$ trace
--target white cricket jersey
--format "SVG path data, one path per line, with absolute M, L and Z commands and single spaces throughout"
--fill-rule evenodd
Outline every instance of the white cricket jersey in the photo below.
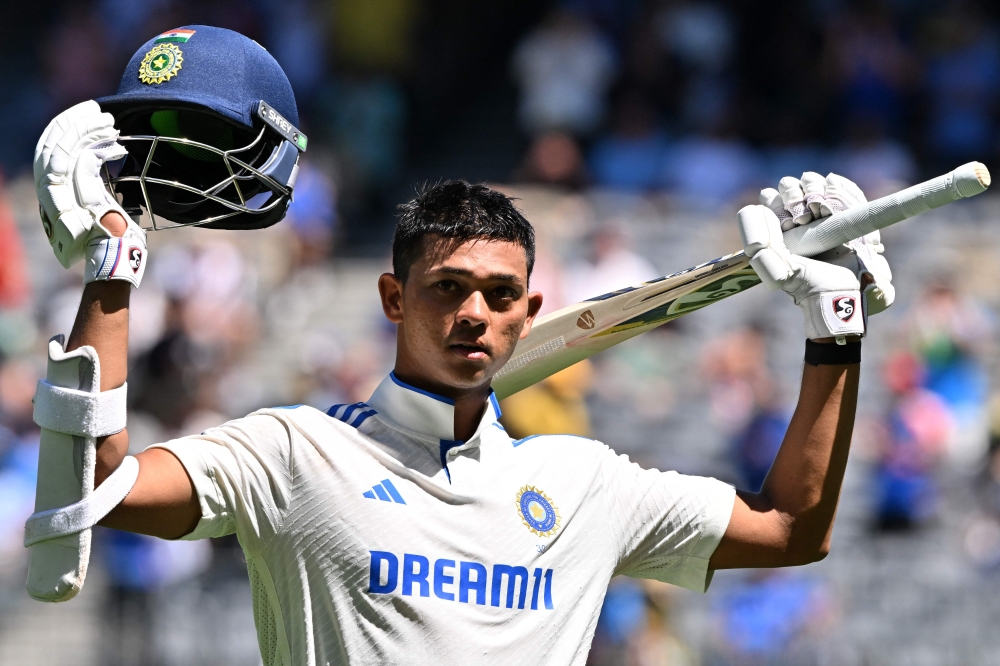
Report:
M 197 489 L 203 516 L 188 540 L 236 533 L 246 554 L 260 646 L 265 666 L 357 664 L 527 664 L 584 665 L 610 577 L 616 574 L 652 578 L 703 592 L 712 578 L 707 565 L 728 524 L 735 496 L 733 488 L 717 480 L 643 469 L 595 440 L 559 435 L 512 440 L 497 421 L 500 408 L 492 395 L 475 435 L 466 442 L 454 441 L 453 401 L 407 385 L 390 374 L 367 403 L 335 406 L 327 413 L 305 406 L 265 409 L 194 436 L 159 444 L 179 457 Z

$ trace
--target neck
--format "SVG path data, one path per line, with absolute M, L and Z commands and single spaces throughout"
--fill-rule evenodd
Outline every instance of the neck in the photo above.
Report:
M 442 385 L 427 379 L 414 372 L 408 364 L 398 359 L 393 372 L 402 381 L 413 386 L 454 400 L 454 430 L 456 441 L 466 441 L 472 437 L 479 425 L 485 411 L 487 401 L 491 391 L 489 382 L 471 389 L 458 389 L 454 387 Z

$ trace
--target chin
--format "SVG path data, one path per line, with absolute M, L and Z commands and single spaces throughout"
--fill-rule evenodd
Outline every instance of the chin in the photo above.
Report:
M 496 371 L 491 364 L 487 366 L 479 364 L 464 363 L 457 367 L 453 366 L 449 367 L 447 371 L 447 376 L 441 378 L 442 382 L 457 389 L 466 390 L 477 388 L 490 383 Z

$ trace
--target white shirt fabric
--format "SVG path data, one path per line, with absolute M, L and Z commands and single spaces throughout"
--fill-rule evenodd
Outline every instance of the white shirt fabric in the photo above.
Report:
M 643 469 L 596 441 L 572 436 L 538 436 L 512 441 L 497 420 L 500 408 L 492 395 L 475 435 L 465 443 L 454 441 L 452 401 L 405 384 L 390 374 L 367 403 L 334 406 L 327 414 L 306 406 L 265 409 L 194 436 L 159 444 L 179 457 L 197 489 L 203 516 L 188 540 L 236 533 L 247 557 L 261 652 L 265 666 L 357 664 L 527 664 L 584 665 L 609 580 L 616 574 L 652 578 L 703 592 L 712 578 L 707 564 L 728 524 L 736 492 L 718 480 Z

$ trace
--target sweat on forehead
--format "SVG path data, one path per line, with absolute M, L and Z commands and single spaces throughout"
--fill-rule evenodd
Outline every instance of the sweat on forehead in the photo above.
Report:
M 534 264 L 535 240 L 533 228 L 514 205 L 511 198 L 482 184 L 470 184 L 462 179 L 443 182 L 423 189 L 413 200 L 399 206 L 400 211 L 393 239 L 393 271 L 398 278 L 405 281 L 410 268 L 429 247 L 428 238 L 452 239 L 459 245 L 469 240 L 502 241 L 513 243 L 524 249 L 529 277 Z M 454 246 L 444 244 L 453 250 Z

